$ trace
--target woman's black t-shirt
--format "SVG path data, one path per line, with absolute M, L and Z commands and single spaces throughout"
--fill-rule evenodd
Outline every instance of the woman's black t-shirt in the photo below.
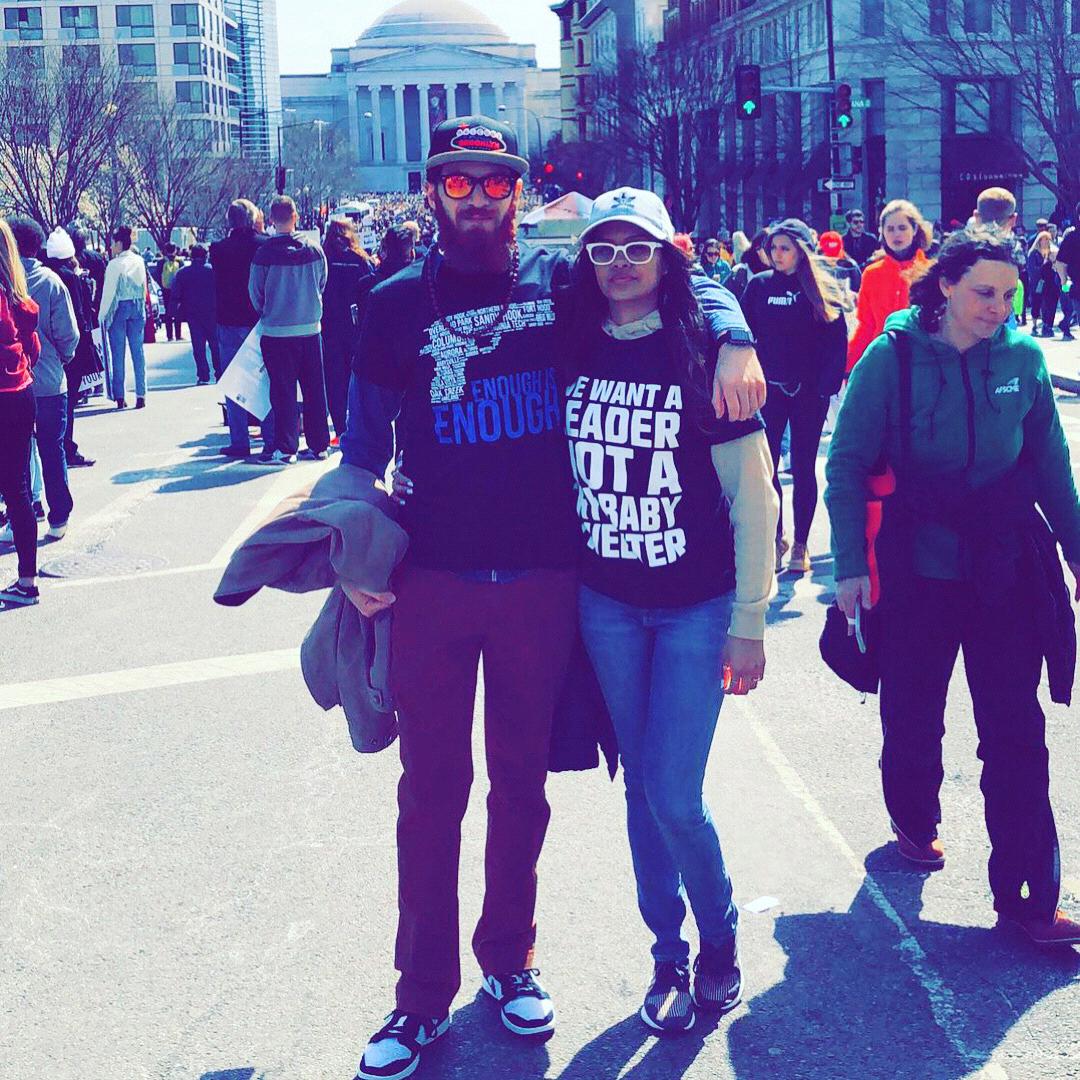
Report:
M 579 347 L 570 371 L 565 404 L 565 422 L 577 492 L 577 511 L 584 541 L 582 579 L 588 587 L 630 605 L 651 608 L 675 608 L 702 602 L 733 590 L 735 583 L 733 538 L 726 504 L 711 457 L 709 446 L 738 439 L 762 428 L 760 419 L 734 423 L 714 419 L 706 390 L 708 382 L 702 373 L 700 389 L 679 376 L 665 330 L 632 340 L 616 340 L 598 328 L 592 338 Z

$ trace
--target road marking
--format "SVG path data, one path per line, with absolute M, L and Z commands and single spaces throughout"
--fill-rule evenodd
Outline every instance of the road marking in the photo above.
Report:
M 257 653 L 220 656 L 122 670 L 12 684 L 0 687 L 0 711 L 9 709 L 56 703 L 210 681 L 230 677 L 272 673 L 299 668 L 299 651 L 296 647 Z
M 207 565 L 211 568 L 220 569 L 225 567 L 236 548 L 261 526 L 277 506 L 290 495 L 309 484 L 311 469 L 304 466 L 303 472 L 294 465 L 284 467 L 283 473 L 266 491 L 252 509 L 223 544 Z M 321 473 L 340 463 L 331 457 L 325 462 L 309 463 L 318 465 Z
M 50 591 L 98 584 L 123 582 L 215 570 L 219 568 L 210 563 L 171 567 L 120 575 L 110 575 L 82 578 L 53 578 L 43 575 L 40 581 L 49 582 L 45 587 Z
M 802 803 L 808 813 L 857 876 L 862 879 L 863 887 L 877 908 L 895 928 L 900 938 L 900 956 L 922 986 L 928 997 L 934 1021 L 942 1032 L 965 1067 L 982 1076 L 991 1077 L 995 1073 L 981 1071 L 986 1057 L 967 1045 L 962 1032 L 963 1022 L 954 995 L 931 963 L 919 942 L 874 877 L 867 869 L 770 734 L 755 717 L 748 704 L 730 696 L 725 699 L 725 709 L 733 705 L 754 733 L 763 748 L 766 758 L 790 793 Z

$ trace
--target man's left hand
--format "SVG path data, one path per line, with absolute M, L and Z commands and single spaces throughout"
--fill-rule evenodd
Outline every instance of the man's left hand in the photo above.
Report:
M 765 403 L 767 390 L 766 381 L 755 350 L 752 346 L 727 344 L 720 347 L 713 388 L 713 405 L 717 418 L 738 421 L 750 419 Z
M 762 640 L 757 640 L 728 636 L 722 656 L 723 683 L 725 692 L 739 696 L 744 696 L 754 690 L 764 677 L 765 667 L 765 654 Z

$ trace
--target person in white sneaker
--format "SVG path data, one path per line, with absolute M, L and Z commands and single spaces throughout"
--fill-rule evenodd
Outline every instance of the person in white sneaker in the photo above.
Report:
M 15 543 L 18 559 L 18 578 L 0 592 L 0 603 L 7 605 L 37 604 L 37 526 L 28 488 L 30 448 L 35 414 L 35 401 L 32 390 L 32 368 L 38 358 L 40 346 L 36 332 L 38 308 L 31 298 L 13 234 L 5 221 L 0 217 L 0 495 L 5 503 L 8 523 L 0 533 L 0 542 Z

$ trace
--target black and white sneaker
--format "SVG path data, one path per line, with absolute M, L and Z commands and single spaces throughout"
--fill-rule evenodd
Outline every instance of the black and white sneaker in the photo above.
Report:
M 16 581 L 0 591 L 0 605 L 17 606 L 31 606 L 39 603 L 39 589 L 35 586 L 25 586 Z
M 386 1019 L 386 1023 L 370 1039 L 358 1068 L 355 1080 L 400 1080 L 413 1074 L 419 1065 L 422 1049 L 432 1043 L 447 1031 L 450 1025 L 450 1016 L 427 1018 L 395 1009 Z
M 735 1008 L 742 1000 L 742 976 L 738 954 L 737 944 L 733 941 L 728 947 L 715 947 L 702 943 L 700 952 L 694 963 L 694 975 L 693 998 L 695 1005 L 701 1010 L 724 1014 Z
M 649 987 L 639 1014 L 644 1023 L 654 1030 L 666 1034 L 680 1033 L 690 1030 L 694 1025 L 696 1017 L 693 1000 L 690 989 L 690 973 L 687 964 L 668 961 L 656 963 L 652 982 Z
M 555 1012 L 550 996 L 538 980 L 539 970 L 532 968 L 496 976 L 484 974 L 482 987 L 500 1006 L 502 1022 L 506 1028 L 515 1034 L 525 1036 L 539 1035 L 553 1031 L 555 1026 Z

